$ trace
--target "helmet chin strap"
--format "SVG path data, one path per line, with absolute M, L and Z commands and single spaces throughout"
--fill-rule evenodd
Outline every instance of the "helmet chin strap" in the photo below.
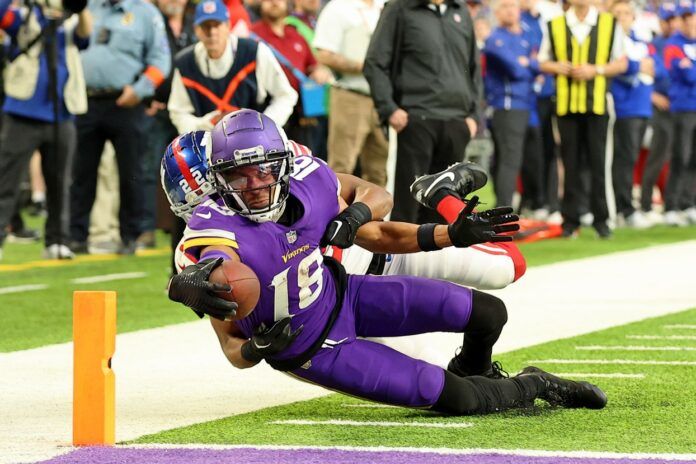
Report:
M 286 207 L 287 201 L 283 201 L 281 205 L 273 210 L 262 213 L 244 215 L 249 219 L 253 221 L 258 223 L 271 222 L 277 222 L 280 218 L 284 212 Z

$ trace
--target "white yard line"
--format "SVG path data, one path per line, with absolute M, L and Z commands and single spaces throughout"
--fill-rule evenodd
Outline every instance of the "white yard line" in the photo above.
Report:
M 327 391 L 276 372 L 264 364 L 252 369 L 234 370 L 222 354 L 207 320 L 188 323 L 119 335 L 113 365 L 116 376 L 117 414 L 116 439 L 122 441 L 168 429 L 216 419 L 272 406 L 323 396 Z M 503 290 L 492 292 L 506 301 L 510 318 L 496 347 L 497 353 L 587 333 L 652 317 L 696 307 L 696 294 L 693 290 L 693 275 L 681 271 L 692 267 L 696 249 L 696 240 L 675 244 L 532 268 L 520 281 Z M 0 353 L 0 378 L 9 380 L 0 384 L 0 462 L 25 462 L 49 458 L 65 450 L 71 439 L 72 371 L 72 344 L 57 345 L 11 353 Z M 400 348 L 412 355 L 444 366 L 461 342 L 461 335 L 436 333 L 392 340 L 389 344 Z M 661 270 L 659 275 L 645 272 L 646 266 Z
M 4 294 L 21 293 L 25 292 L 43 290 L 49 287 L 47 284 L 27 284 L 29 285 L 24 285 L 4 287 L 0 287 L 0 295 Z
M 89 277 L 76 278 L 71 280 L 72 283 L 79 284 L 88 284 L 106 282 L 118 280 L 136 279 L 146 277 L 148 273 L 144 272 L 130 272 L 128 273 L 122 273 L 101 275 Z
M 558 373 L 554 372 L 554 375 L 561 377 L 576 378 L 604 378 L 627 379 L 638 379 L 640 380 L 645 379 L 646 375 L 641 373 L 636 374 L 614 373 Z
M 451 455 L 498 454 L 507 456 L 536 457 L 588 458 L 601 459 L 622 459 L 643 460 L 650 459 L 667 461 L 680 460 L 696 460 L 696 454 L 656 453 L 629 453 L 582 451 L 558 451 L 523 449 L 498 449 L 476 448 L 463 449 L 457 448 L 383 447 L 329 446 L 257 445 L 252 444 L 246 445 L 188 444 L 135 444 L 122 446 L 123 448 L 140 449 L 181 449 L 228 450 L 243 449 L 278 450 L 333 450 L 350 451 L 418 453 L 429 453 Z
M 430 422 L 411 422 L 369 421 L 333 420 L 277 420 L 268 422 L 269 424 L 280 425 L 322 426 L 326 425 L 339 426 L 374 427 L 412 427 L 435 428 L 466 428 L 473 427 L 473 423 L 452 423 Z
M 380 409 L 386 409 L 390 408 L 395 409 L 400 409 L 400 407 L 391 405 L 375 403 L 361 403 L 357 404 L 347 403 L 342 403 L 340 407 L 357 408 Z
M 691 329 L 696 330 L 696 325 L 692 324 L 674 324 L 670 325 L 664 325 L 663 328 L 668 329 Z
M 696 335 L 693 336 L 689 335 L 672 335 L 668 336 L 650 335 L 626 335 L 626 338 L 630 339 L 649 340 L 696 340 Z
M 622 345 L 589 345 L 587 346 L 575 346 L 575 350 L 592 351 L 696 351 L 696 347 L 684 346 L 636 346 L 630 345 L 626 346 Z
M 604 359 L 546 359 L 544 360 L 529 360 L 528 363 L 533 364 L 585 364 L 612 365 L 616 364 L 635 365 L 661 365 L 684 366 L 696 366 L 696 361 L 667 361 L 645 360 Z

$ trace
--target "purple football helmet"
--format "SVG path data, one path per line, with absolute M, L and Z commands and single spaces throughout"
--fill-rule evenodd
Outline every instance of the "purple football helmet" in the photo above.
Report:
M 272 119 L 254 110 L 244 109 L 229 114 L 217 123 L 211 134 L 212 146 L 209 156 L 210 177 L 215 188 L 222 198 L 228 208 L 256 222 L 276 221 L 284 211 L 285 203 L 289 194 L 289 181 L 292 171 L 294 154 L 290 147 L 285 133 Z

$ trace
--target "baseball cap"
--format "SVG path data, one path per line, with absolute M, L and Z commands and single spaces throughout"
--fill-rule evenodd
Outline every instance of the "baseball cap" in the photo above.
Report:
M 666 21 L 677 15 L 677 5 L 671 2 L 666 2 L 661 4 L 658 11 L 658 15 L 661 20 Z
M 194 26 L 197 26 L 206 21 L 212 20 L 219 22 L 229 22 L 230 19 L 229 12 L 225 4 L 220 0 L 203 0 L 196 7 L 194 18 Z
M 677 9 L 677 13 L 680 17 L 681 16 L 689 15 L 694 13 L 694 6 L 691 0 L 680 0 Z

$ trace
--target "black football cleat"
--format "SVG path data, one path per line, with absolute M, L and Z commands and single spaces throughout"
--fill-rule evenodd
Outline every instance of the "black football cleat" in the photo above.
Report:
M 446 189 L 459 198 L 463 199 L 472 192 L 477 190 L 484 186 L 487 182 L 488 177 L 485 171 L 477 164 L 470 162 L 461 162 L 453 165 L 443 171 L 433 174 L 421 176 L 414 181 L 410 187 L 410 191 L 414 199 L 419 203 L 429 208 L 435 209 L 437 205 L 433 199 L 440 190 Z
M 527 366 L 520 372 L 519 376 L 530 375 L 536 375 L 545 383 L 546 391 L 538 397 L 555 406 L 561 406 L 569 408 L 577 408 L 600 409 L 604 408 L 607 403 L 607 395 L 597 386 L 585 381 L 574 381 L 560 378 L 533 366 Z

